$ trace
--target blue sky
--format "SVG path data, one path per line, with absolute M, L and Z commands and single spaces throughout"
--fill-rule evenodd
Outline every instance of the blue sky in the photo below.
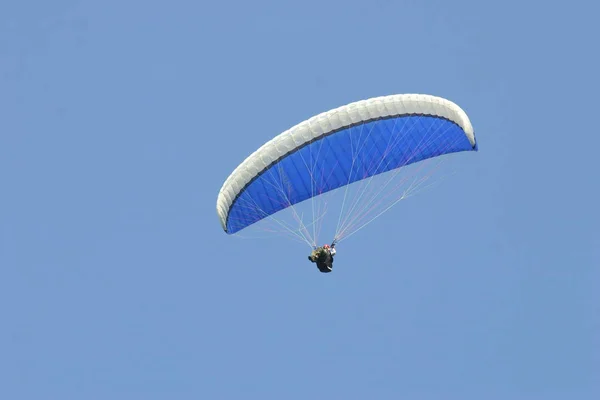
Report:
M 355 1 L 254 2 L 140 1 L 23 1 L 0 4 L 0 316 L 0 397 L 7 399 L 368 399 L 596 399 L 600 394 L 600 222 L 596 154 L 600 142 L 595 119 L 598 103 L 597 6 L 591 2 Z M 427 93 L 449 98 L 467 110 L 475 128 L 481 151 L 453 158 L 453 175 L 436 189 L 407 200 L 339 247 L 334 274 L 322 275 L 306 259 L 306 246 L 278 239 L 242 240 L 223 234 L 215 212 L 216 195 L 227 175 L 250 153 L 278 133 L 319 112 L 368 97 L 407 92 Z

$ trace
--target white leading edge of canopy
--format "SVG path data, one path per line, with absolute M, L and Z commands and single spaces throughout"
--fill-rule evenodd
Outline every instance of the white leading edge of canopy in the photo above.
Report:
M 363 121 L 394 115 L 413 114 L 422 114 L 443 117 L 459 125 L 464 131 L 472 146 L 476 145 L 473 128 L 467 114 L 456 104 L 443 98 L 429 95 L 417 94 L 399 94 L 372 98 L 351 103 L 314 116 L 285 131 L 266 143 L 244 160 L 231 174 L 224 183 L 219 193 L 217 201 L 217 212 L 222 226 L 225 231 L 228 213 L 233 201 L 243 187 L 257 174 L 274 161 L 292 150 L 317 137 L 340 128 Z

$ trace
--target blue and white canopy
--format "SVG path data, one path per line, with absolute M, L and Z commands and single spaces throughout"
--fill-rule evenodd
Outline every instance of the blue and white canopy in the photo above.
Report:
M 271 215 L 292 205 L 363 179 L 430 158 L 450 153 L 478 150 L 472 125 L 466 113 L 451 101 L 438 97 L 420 94 L 400 94 L 374 98 L 356 102 L 320 114 L 298 124 L 267 142 L 240 164 L 226 180 L 219 193 L 217 201 L 217 213 L 223 229 L 231 235 Z

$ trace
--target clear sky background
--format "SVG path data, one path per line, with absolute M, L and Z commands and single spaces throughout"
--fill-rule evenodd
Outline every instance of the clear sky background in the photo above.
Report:
M 600 184 L 597 171 L 599 83 L 597 3 L 589 1 L 296 1 L 1 1 L 0 5 L 0 399 L 145 399 L 563 399 L 600 399 Z M 436 189 L 405 201 L 339 247 L 334 273 L 325 276 L 306 260 L 307 246 L 279 239 L 241 240 L 223 233 L 215 212 L 216 195 L 226 177 L 249 154 L 276 134 L 315 114 L 362 98 L 408 92 L 435 94 L 457 102 L 471 116 L 481 151 L 456 156 L 452 176 Z

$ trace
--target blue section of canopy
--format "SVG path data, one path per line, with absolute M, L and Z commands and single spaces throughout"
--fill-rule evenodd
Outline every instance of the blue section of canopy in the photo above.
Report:
M 426 159 L 446 154 L 478 149 L 472 146 L 464 132 L 457 124 L 439 117 L 410 115 L 377 120 L 346 128 L 327 135 L 290 153 L 261 173 L 243 189 L 231 206 L 227 221 L 227 232 L 233 234 L 262 219 L 292 205 L 326 192 L 369 177 Z

